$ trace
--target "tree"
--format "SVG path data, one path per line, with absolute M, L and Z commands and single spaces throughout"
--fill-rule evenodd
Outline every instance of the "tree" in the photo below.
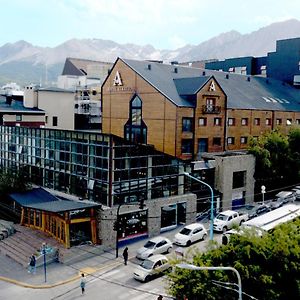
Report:
M 257 237 L 252 231 L 245 235 L 233 235 L 229 244 L 217 247 L 205 253 L 199 253 L 195 255 L 190 263 L 200 266 L 230 266 L 236 268 L 240 273 L 242 280 L 242 288 L 244 292 L 261 300 L 267 300 L 300 299 L 300 237 L 299 233 L 300 225 L 300 217 L 291 222 L 282 225 L 276 228 L 271 234 L 267 234 L 262 237 Z M 174 271 L 168 275 L 169 285 L 169 292 L 177 299 L 183 299 L 182 295 L 186 295 L 189 300 L 200 299 L 221 299 L 228 300 L 237 299 L 237 292 L 219 286 L 222 282 L 233 283 L 237 283 L 237 279 L 234 273 L 221 271 L 193 271 L 175 268 Z M 231 288 L 238 290 L 233 284 Z M 174 264 L 179 263 L 175 259 Z
M 249 153 L 253 154 L 256 158 L 255 176 L 256 182 L 256 192 L 260 194 L 260 186 L 264 184 L 268 186 L 269 190 L 274 189 L 278 189 L 279 187 L 291 185 L 299 182 L 300 177 L 299 170 L 300 163 L 299 156 L 299 148 L 297 148 L 300 143 L 300 129 L 293 129 L 288 136 L 283 135 L 277 129 L 260 136 L 257 140 L 252 139 L 250 143 Z M 297 164 L 295 164 L 295 159 L 298 159 Z

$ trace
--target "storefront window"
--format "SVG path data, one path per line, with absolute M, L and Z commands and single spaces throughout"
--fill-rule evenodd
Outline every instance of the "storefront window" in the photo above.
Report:
M 123 239 L 125 238 L 132 237 L 147 233 L 147 210 L 142 210 L 144 211 L 139 211 L 133 212 L 126 214 L 119 215 L 118 234 L 119 239 Z
M 175 226 L 182 224 L 185 224 L 186 220 L 186 204 L 184 201 L 183 203 L 179 203 L 167 206 L 162 207 L 161 210 L 161 229 L 163 230 L 170 227 Z

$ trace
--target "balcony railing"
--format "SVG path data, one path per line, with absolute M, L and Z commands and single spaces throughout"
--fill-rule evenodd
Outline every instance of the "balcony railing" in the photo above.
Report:
M 207 114 L 220 114 L 221 112 L 221 106 L 207 105 L 203 105 L 202 108 L 202 113 Z

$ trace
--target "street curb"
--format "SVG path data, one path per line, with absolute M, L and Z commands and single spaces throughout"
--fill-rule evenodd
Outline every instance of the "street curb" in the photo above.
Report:
M 80 278 L 82 273 L 83 273 L 87 275 L 91 275 L 106 268 L 113 267 L 115 267 L 122 264 L 121 262 L 116 261 L 110 264 L 106 265 L 105 265 L 96 269 L 91 267 L 87 267 L 82 269 L 78 271 L 78 275 L 76 275 L 68 279 L 51 284 L 41 285 L 36 285 L 27 283 L 10 278 L 6 277 L 0 276 L 0 280 L 3 281 L 17 285 L 25 288 L 38 289 L 47 289 L 55 287 L 69 283 L 79 279 Z

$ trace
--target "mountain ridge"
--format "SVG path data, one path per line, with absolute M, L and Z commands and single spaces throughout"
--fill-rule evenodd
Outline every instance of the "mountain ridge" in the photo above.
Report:
M 188 44 L 183 47 L 174 50 L 162 49 L 156 49 L 152 45 L 148 44 L 140 46 L 133 43 L 120 44 L 112 40 L 96 39 L 70 39 L 61 44 L 54 47 L 41 47 L 33 45 L 27 41 L 21 40 L 14 43 L 7 43 L 0 47 L 0 84 L 4 84 L 8 81 L 15 81 L 21 84 L 27 84 L 33 82 L 44 82 L 46 77 L 51 81 L 55 81 L 58 75 L 57 70 L 62 69 L 66 58 L 71 57 L 113 62 L 119 57 L 142 60 L 145 59 L 182 62 L 212 59 L 223 59 L 232 57 L 253 56 L 266 56 L 268 52 L 276 51 L 276 40 L 300 37 L 300 21 L 295 19 L 291 19 L 286 21 L 273 23 L 250 33 L 242 34 L 235 30 L 222 33 L 208 40 L 195 45 Z M 25 65 L 28 70 L 23 70 Z M 25 79 L 23 73 L 27 74 Z

